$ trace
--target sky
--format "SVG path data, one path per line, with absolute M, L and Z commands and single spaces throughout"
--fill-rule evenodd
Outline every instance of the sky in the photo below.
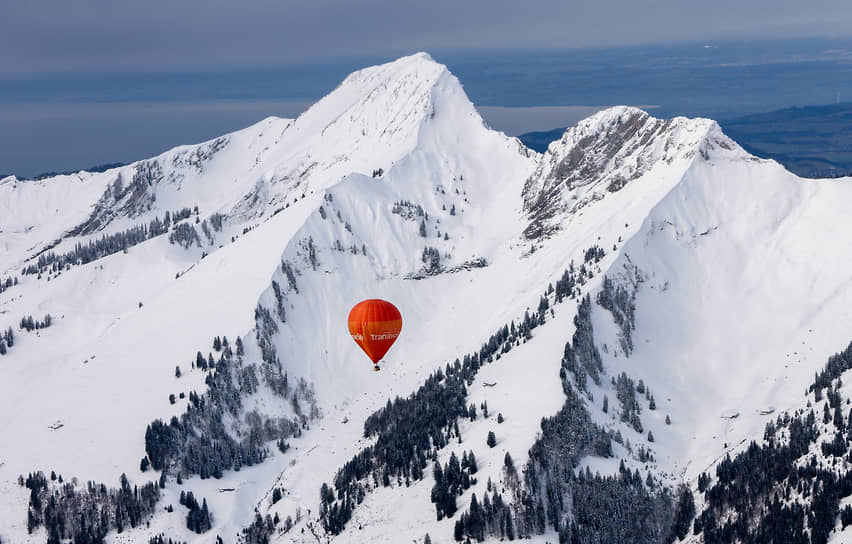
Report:
M 128 2 L 106 1 L 0 0 L 0 173 L 31 175 L 45 171 L 79 168 L 97 163 L 136 160 L 179 144 L 203 140 L 245 126 L 268 115 L 295 116 L 354 69 L 425 49 L 450 67 L 463 82 L 475 103 L 492 108 L 490 122 L 512 133 L 524 127 L 544 129 L 563 124 L 584 108 L 594 108 L 629 95 L 561 94 L 559 88 L 527 95 L 519 82 L 535 87 L 537 78 L 518 70 L 488 71 L 496 60 L 542 57 L 579 67 L 577 54 L 567 63 L 552 52 L 593 50 L 602 63 L 607 61 L 600 51 L 615 48 L 620 51 L 669 45 L 809 38 L 848 41 L 852 38 L 852 2 L 832 0 L 777 0 L 773 1 L 607 0 L 581 2 L 565 0 L 435 0 L 416 2 L 405 0 L 316 0 L 311 2 L 283 0 L 200 0 Z M 552 118 L 533 108 L 525 118 L 499 108 L 522 105 L 535 107 L 558 106 Z M 588 85 L 588 81 L 551 78 L 554 86 L 566 83 Z M 634 97 L 647 105 L 653 92 Z

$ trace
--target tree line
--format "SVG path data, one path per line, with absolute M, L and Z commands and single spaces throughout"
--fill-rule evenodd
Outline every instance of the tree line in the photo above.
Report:
M 542 418 L 540 435 L 529 451 L 529 459 L 521 477 L 508 461 L 504 467 L 504 480 L 510 496 L 507 509 L 490 514 L 483 504 L 471 502 L 469 509 L 457 522 L 454 537 L 458 542 L 466 538 L 481 541 L 485 536 L 509 538 L 507 528 L 511 527 L 513 537 L 525 538 L 533 534 L 543 534 L 548 527 L 558 532 L 560 544 L 580 542 L 607 543 L 633 542 L 651 544 L 675 538 L 673 534 L 682 532 L 685 521 L 675 524 L 676 507 L 671 492 L 648 473 L 644 480 L 638 470 L 629 471 L 622 460 L 617 476 L 600 476 L 587 470 L 576 472 L 580 461 L 585 456 L 613 457 L 612 442 L 622 442 L 621 434 L 606 431 L 592 421 L 581 392 L 592 399 L 587 387 L 588 378 L 600 385 L 603 370 L 602 359 L 594 342 L 591 297 L 587 295 L 580 300 L 574 320 L 575 330 L 570 341 L 566 342 L 560 369 L 560 374 L 566 399 L 556 416 Z M 624 373 L 614 385 L 622 405 L 622 417 L 641 428 L 636 391 L 651 396 L 644 384 L 639 387 Z M 592 247 L 587 253 L 579 275 L 567 274 L 557 282 L 554 295 L 557 301 L 569 294 L 575 294 L 576 285 L 591 276 L 586 266 L 603 255 Z M 641 447 L 638 457 L 642 463 L 652 457 Z M 682 518 L 689 512 L 688 503 L 681 508 L 677 510 Z M 546 309 L 546 300 L 541 300 L 540 310 Z M 620 296 L 620 300 L 631 301 L 632 297 Z M 488 501 L 493 509 L 495 500 Z
M 458 418 L 475 417 L 475 407 L 467 404 L 467 389 L 481 366 L 496 360 L 531 337 L 532 330 L 544 323 L 550 308 L 548 303 L 534 311 L 526 310 L 522 320 L 501 326 L 479 349 L 432 373 L 418 390 L 405 398 L 388 399 L 385 407 L 371 414 L 364 422 L 364 437 L 376 437 L 375 445 L 366 447 L 338 470 L 331 487 L 325 482 L 320 489 L 321 505 L 320 516 L 324 529 L 330 534 L 340 534 L 351 517 L 353 511 L 370 490 L 380 486 L 407 485 L 413 480 L 421 479 L 430 459 L 435 462 L 439 451 L 453 439 L 461 440 L 458 425 Z M 546 298 L 552 295 L 560 300 L 567 296 L 576 297 L 575 286 L 584 284 L 593 274 L 590 264 L 603 257 L 603 249 L 584 252 L 587 259 L 577 271 L 572 263 L 557 283 L 558 290 L 551 285 L 541 297 Z M 446 494 L 442 483 L 435 493 L 436 514 L 453 517 L 455 499 L 448 484 Z
M 842 528 L 852 524 L 852 508 L 839 506 L 841 500 L 852 495 L 852 472 L 844 469 L 852 442 L 852 410 L 843 414 L 851 399 L 843 396 L 841 375 L 852 367 L 852 343 L 845 350 L 830 357 L 807 390 L 809 397 L 807 408 L 783 414 L 766 424 L 762 442 L 752 441 L 746 450 L 732 457 L 728 454 L 716 467 L 714 480 L 704 472 L 698 479 L 698 490 L 705 498 L 705 508 L 695 520 L 693 528 L 695 534 L 701 534 L 707 544 L 737 541 L 745 543 L 772 542 L 787 542 L 795 544 L 825 544 L 829 539 L 839 516 Z M 822 403 L 822 416 L 818 417 L 815 408 Z
M 208 389 L 202 394 L 190 391 L 187 409 L 179 418 L 174 415 L 168 423 L 158 419 L 149 424 L 145 433 L 145 448 L 151 467 L 185 477 L 196 473 L 202 478 L 221 478 L 224 470 L 234 470 L 262 462 L 268 455 L 267 442 L 274 440 L 282 441 L 301 434 L 301 428 L 307 425 L 308 417 L 316 410 L 313 391 L 302 378 L 292 387 L 286 374 L 277 374 L 280 369 L 266 370 L 245 362 L 242 340 L 236 339 L 236 354 L 226 340 L 213 339 L 213 344 L 220 347 L 219 360 L 214 362 L 212 352 L 206 360 L 199 351 L 191 366 L 207 373 L 205 380 Z M 282 416 L 266 417 L 255 411 L 244 413 L 243 399 L 259 390 L 262 378 L 266 378 L 267 384 L 275 395 L 289 400 L 296 413 L 295 420 Z M 231 435 L 223 422 L 230 417 L 245 424 L 239 440 Z M 310 407 L 310 413 L 303 413 L 299 398 Z
M 615 282 L 605 275 L 603 279 L 603 285 L 597 295 L 596 302 L 602 307 L 609 311 L 620 331 L 619 342 L 625 356 L 629 356 L 633 351 L 632 332 L 635 328 L 635 303 L 636 285 L 643 281 L 635 265 L 632 269 L 634 282 L 630 289 L 621 284 Z
M 49 327 L 53 324 L 53 317 L 47 313 L 41 321 L 37 321 L 30 315 L 22 317 L 20 324 L 20 328 L 29 332 Z
M 364 437 L 376 437 L 375 444 L 366 448 L 356 455 L 339 470 L 334 480 L 335 493 L 321 494 L 321 519 L 326 532 L 339 534 L 351 516 L 352 510 L 363 501 L 366 492 L 380 485 L 385 486 L 422 479 L 428 459 L 436 460 L 438 452 L 454 438 L 459 439 L 458 418 L 471 417 L 471 406 L 466 403 L 467 391 L 481 365 L 491 362 L 527 338 L 530 331 L 544 321 L 544 316 L 527 312 L 520 325 L 503 325 L 479 350 L 432 373 L 418 390 L 408 397 L 388 400 L 385 407 L 372 414 L 364 422 Z M 436 503 L 436 509 L 449 516 L 455 511 L 444 494 L 444 500 Z
M 35 263 L 25 267 L 22 271 L 23 275 L 41 274 L 47 271 L 55 273 L 60 272 L 70 266 L 86 264 L 110 255 L 124 251 L 138 244 L 167 232 L 172 224 L 178 229 L 184 230 L 189 224 L 178 222 L 191 216 L 193 211 L 188 208 L 183 208 L 173 212 L 166 211 L 163 220 L 156 217 L 148 224 L 141 224 L 113 234 L 106 234 L 95 240 L 91 240 L 85 244 L 78 242 L 73 249 L 67 252 L 58 254 L 52 251 L 40 254 Z
M 46 476 L 41 471 L 19 478 L 19 483 L 30 490 L 27 517 L 27 531 L 31 534 L 40 526 L 45 526 L 48 544 L 59 544 L 70 540 L 74 544 L 102 544 L 109 531 L 114 530 L 120 533 L 129 528 L 134 528 L 145 522 L 154 512 L 163 483 L 150 482 L 140 487 L 130 485 L 126 475 L 121 475 L 119 489 L 109 488 L 105 485 L 89 481 L 84 489 L 78 489 L 73 483 L 60 481 L 57 486 L 51 486 Z

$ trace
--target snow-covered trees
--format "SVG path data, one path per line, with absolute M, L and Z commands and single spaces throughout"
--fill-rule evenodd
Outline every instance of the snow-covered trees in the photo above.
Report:
M 594 333 L 591 318 L 591 304 L 590 299 L 587 294 L 578 306 L 578 312 L 574 319 L 575 331 L 571 341 L 566 343 L 563 356 L 561 376 L 563 376 L 563 383 L 569 383 L 564 380 L 569 374 L 573 374 L 580 390 L 585 390 L 586 375 L 590 375 L 595 383 L 600 385 L 600 374 L 603 369 L 601 356 L 594 342 Z M 559 282 L 557 282 L 557 294 L 559 290 Z
M 452 453 L 446 465 L 442 466 L 439 462 L 435 461 L 433 465 L 433 472 L 434 484 L 431 491 L 431 501 L 435 504 L 437 519 L 441 520 L 445 517 L 452 517 L 457 510 L 456 498 L 461 495 L 477 481 L 473 476 L 479 470 L 473 452 L 470 452 L 463 452 L 461 463 L 456 455 Z
M 441 271 L 440 253 L 439 250 L 433 247 L 425 246 L 423 251 L 421 259 L 424 264 L 424 271 L 427 275 L 436 273 Z
M 852 521 L 852 513 L 839 508 L 840 499 L 852 495 L 852 472 L 835 470 L 839 463 L 846 463 L 847 441 L 829 416 L 829 422 L 819 424 L 813 408 L 780 415 L 776 420 L 767 423 L 762 443 L 753 442 L 737 455 L 725 457 L 716 467 L 716 477 L 713 482 L 705 472 L 698 477 L 698 488 L 705 496 L 704 509 L 694 521 L 694 533 L 703 535 L 703 542 L 719 543 L 733 540 L 733 535 L 743 542 L 797 542 L 826 543 L 839 515 L 844 525 Z M 844 351 L 830 357 L 826 366 L 816 377 L 808 392 L 815 395 L 826 388 L 828 407 L 838 407 L 846 403 L 839 386 L 841 373 L 852 368 L 852 343 Z M 687 500 L 683 507 L 688 514 L 690 507 Z M 813 448 L 818 442 L 821 448 Z
M 195 233 L 194 239 L 197 240 L 197 234 L 192 226 L 184 223 L 176 224 L 182 220 L 191 216 L 191 211 L 188 207 L 172 212 L 166 212 L 162 220 L 156 217 L 148 224 L 141 224 L 119 232 L 104 235 L 95 240 L 91 240 L 85 244 L 78 242 L 72 250 L 59 254 L 51 251 L 40 254 L 36 262 L 23 269 L 22 274 L 39 274 L 49 270 L 53 272 L 60 272 L 68 266 L 88 263 L 118 252 L 125 251 L 131 247 L 169 231 L 173 223 L 176 229 L 186 230 L 187 226 L 192 229 L 192 233 L 184 232 L 169 239 L 173 244 L 188 236 L 192 238 L 191 234 Z M 71 230 L 71 235 L 88 234 L 87 228 Z M 0 283 L 0 293 L 4 289 Z
M 206 379 L 207 390 L 202 396 L 193 391 L 189 393 L 189 402 L 185 413 L 179 417 L 172 417 L 168 423 L 158 419 L 148 425 L 145 435 L 145 446 L 152 468 L 182 475 L 197 474 L 202 478 L 221 477 L 223 471 L 261 462 L 268 454 L 265 442 L 273 440 L 285 445 L 284 440 L 301 432 L 300 428 L 307 423 L 308 415 L 300 415 L 295 419 L 284 417 L 263 417 L 255 411 L 238 417 L 243 426 L 240 439 L 234 438 L 222 422 L 227 414 L 237 416 L 243 412 L 243 398 L 259 388 L 258 365 L 243 362 L 242 341 L 238 337 L 236 357 L 225 340 L 221 340 L 221 352 L 217 362 L 211 353 L 207 359 L 199 351 L 193 364 L 201 370 L 215 367 L 215 371 L 208 373 Z M 289 384 L 286 374 L 278 375 L 278 369 L 263 365 L 262 375 L 273 394 L 292 400 L 299 398 L 305 403 L 309 415 L 315 411 L 312 390 L 303 379 L 293 386 Z
M 543 532 L 548 525 L 560 533 L 560 542 L 624 542 L 657 543 L 666 535 L 673 512 L 673 502 L 670 495 L 651 478 L 646 483 L 637 471 L 632 472 L 623 467 L 618 477 L 604 477 L 585 471 L 574 477 L 574 471 L 580 459 L 587 455 L 612 457 L 611 435 L 593 422 L 577 389 L 585 386 L 585 375 L 599 375 L 604 369 L 595 345 L 591 321 L 591 302 L 588 296 L 580 302 L 575 320 L 576 331 L 571 341 L 567 342 L 560 372 L 566 397 L 565 404 L 555 416 L 542 419 L 540 436 L 529 451 L 529 461 L 520 477 L 507 451 L 504 461 L 505 482 L 515 500 L 510 506 L 495 509 L 499 496 L 482 501 L 460 517 L 456 525 L 456 538 L 482 538 L 479 510 L 482 514 L 485 534 L 510 539 Z M 622 396 L 636 404 L 627 413 L 639 415 L 633 382 L 623 374 L 616 389 L 631 393 Z M 557 297 L 572 293 L 575 276 L 569 271 L 553 290 Z M 612 512 L 620 512 L 619 520 L 612 521 Z M 649 459 L 649 454 L 643 450 L 639 454 Z M 593 260 L 596 252 L 587 252 Z
M 198 234 L 193 225 L 187 222 L 177 224 L 169 235 L 169 241 L 170 243 L 179 245 L 185 249 L 187 249 L 194 244 L 200 247 L 201 243 Z
M 635 305 L 636 287 L 642 280 L 637 268 L 628 266 L 628 272 L 630 276 L 630 285 L 625 286 L 612 280 L 608 276 L 604 276 L 603 285 L 597 296 L 597 303 L 609 311 L 620 330 L 619 343 L 625 355 L 629 356 L 633 352 L 632 332 L 635 328 Z
M 161 533 L 149 539 L 148 544 L 186 544 L 185 541 L 181 541 L 170 538 Z M 216 544 L 220 544 L 220 539 L 217 539 Z
M 0 295 L 6 290 L 18 284 L 18 278 L 16 277 L 11 276 L 4 278 L 0 278 Z
M 392 208 L 392 213 L 398 215 L 407 220 L 413 220 L 419 217 L 425 217 L 425 213 L 422 207 L 407 200 L 402 200 L 404 201 L 395 202 Z
M 186 527 L 190 530 L 199 534 L 205 532 L 210 529 L 212 525 L 212 521 L 210 512 L 206 502 L 206 498 L 202 498 L 202 505 L 198 504 L 197 500 L 191 491 L 185 492 L 181 490 L 180 499 L 180 504 L 184 506 L 188 509 L 186 520 Z
M 478 352 L 466 355 L 432 374 L 415 393 L 406 398 L 397 398 L 367 418 L 364 425 L 364 437 L 376 436 L 375 444 L 364 449 L 339 469 L 334 481 L 338 499 L 326 505 L 321 515 L 325 529 L 335 534 L 343 529 L 352 510 L 362 501 L 365 492 L 364 481 L 372 482 L 373 486 L 391 485 L 394 480 L 398 482 L 422 479 L 428 451 L 443 449 L 452 437 L 458 436 L 458 418 L 470 418 L 476 411 L 475 405 L 466 403 L 467 389 L 480 367 L 526 335 L 544 320 L 544 316 L 534 312 L 527 315 L 520 326 L 504 326 L 491 336 Z M 476 461 L 471 451 L 467 458 L 467 467 L 452 456 L 446 468 L 435 467 L 439 472 L 441 484 L 433 488 L 433 501 L 436 505 L 436 513 L 441 517 L 453 515 L 456 510 L 454 489 L 466 489 L 465 484 L 476 470 Z
M 53 317 L 47 313 L 41 321 L 37 321 L 33 319 L 32 315 L 29 315 L 22 318 L 20 322 L 20 328 L 29 332 L 40 329 L 46 328 L 51 326 L 53 322 Z
M 307 262 L 311 266 L 312 270 L 316 271 L 319 264 L 316 247 L 312 238 L 313 237 L 309 237 L 303 242 L 303 246 L 306 252 Z
M 622 372 L 617 378 L 616 385 L 617 397 L 622 406 L 621 416 L 621 420 L 630 424 L 637 432 L 642 433 L 643 429 L 639 415 L 641 408 L 636 398 L 636 390 L 633 380 L 628 377 L 626 373 Z
M 531 337 L 532 330 L 545 322 L 550 304 L 544 310 L 525 313 L 519 324 L 513 322 L 498 329 L 480 349 L 432 374 L 415 393 L 406 398 L 397 398 L 367 418 L 364 428 L 364 437 L 376 437 L 375 444 L 363 450 L 340 468 L 334 481 L 337 499 L 326 503 L 321 515 L 325 529 L 335 534 L 342 530 L 352 511 L 363 499 L 366 482 L 376 486 L 422 478 L 428 452 L 443 449 L 452 437 L 458 436 L 458 418 L 476 418 L 476 406 L 466 402 L 467 388 L 482 365 L 493 361 L 516 344 Z M 585 329 L 575 339 L 575 347 L 569 341 L 567 349 L 581 354 L 583 365 L 600 372 L 602 368 L 599 354 L 594 346 L 591 328 L 591 300 L 586 296 L 578 328 Z M 453 515 L 456 510 L 454 493 L 443 491 L 450 488 L 446 474 L 456 474 L 450 463 L 445 467 L 435 464 L 436 483 L 433 489 L 433 498 L 439 518 Z M 591 432 L 591 440 L 584 447 L 600 455 L 611 455 L 609 436 L 593 426 L 587 416 L 580 424 L 583 433 Z M 502 535 L 516 534 L 517 527 L 508 506 L 500 508 L 490 528 Z M 576 275 L 573 265 L 565 273 L 555 289 L 556 297 L 573 295 Z M 509 479 L 520 489 L 520 477 L 507 453 Z M 461 482 L 472 472 L 462 470 L 464 459 L 459 464 Z M 582 266 L 578 272 L 588 278 L 591 272 Z M 472 451 L 468 458 L 469 465 L 475 467 Z M 602 255 L 602 251 L 589 254 L 591 259 Z M 563 422 L 557 421 L 552 424 L 558 428 Z M 580 404 L 580 413 L 585 414 L 585 408 Z M 504 419 L 498 415 L 498 423 Z
M 141 486 L 131 486 L 125 474 L 121 475 L 119 488 L 114 490 L 90 480 L 84 489 L 77 489 L 75 485 L 67 482 L 54 487 L 40 471 L 19 479 L 20 483 L 30 489 L 30 498 L 28 512 L 28 529 L 31 534 L 40 526 L 45 526 L 48 542 L 59 542 L 69 540 L 82 544 L 93 544 L 103 542 L 108 531 L 113 530 L 121 531 L 138 526 L 153 513 L 160 494 L 160 487 L 154 481 Z
M 681 485 L 678 491 L 678 499 L 674 517 L 669 537 L 665 541 L 670 544 L 676 540 L 683 540 L 690 530 L 695 513 L 695 506 L 692 492 L 688 485 Z
M 15 343 L 15 336 L 14 332 L 11 327 L 8 327 L 6 331 L 0 334 L 0 355 L 5 355 L 7 352 L 7 350 L 13 347 Z

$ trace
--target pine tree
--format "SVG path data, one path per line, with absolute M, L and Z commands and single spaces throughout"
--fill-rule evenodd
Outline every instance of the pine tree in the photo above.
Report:
M 489 431 L 486 442 L 489 447 L 492 448 L 496 446 L 496 437 L 493 431 Z
M 471 499 L 467 521 L 467 534 L 480 541 L 484 540 L 484 528 L 485 522 L 482 510 L 477 500 L 475 492 L 473 493 Z
M 504 457 L 504 468 L 512 473 L 516 472 L 515 466 L 514 465 L 513 460 L 509 452 L 506 452 L 505 456 Z
M 205 532 L 211 528 L 211 519 L 207 503 L 206 502 L 206 498 L 204 497 L 203 502 L 201 509 L 200 523 L 200 532 Z
M 513 524 L 511 514 L 509 510 L 507 510 L 505 516 L 505 526 L 506 538 L 511 541 L 515 539 Z

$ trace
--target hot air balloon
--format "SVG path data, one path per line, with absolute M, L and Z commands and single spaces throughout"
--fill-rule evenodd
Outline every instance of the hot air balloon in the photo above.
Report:
M 378 363 L 387 352 L 396 340 L 400 333 L 402 325 L 402 319 L 399 311 L 392 303 L 379 299 L 369 299 L 356 304 L 351 310 L 348 317 L 348 325 L 350 333 L 355 341 L 374 363 L 374 370 L 380 370 Z

